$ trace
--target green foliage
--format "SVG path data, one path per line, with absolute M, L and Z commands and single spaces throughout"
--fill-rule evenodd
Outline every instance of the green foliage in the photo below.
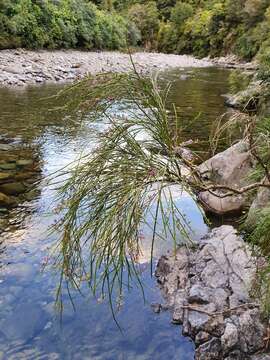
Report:
M 166 239 L 171 236 L 175 244 L 182 242 L 192 246 L 188 233 L 190 228 L 184 215 L 178 208 L 171 191 L 171 184 L 178 186 L 180 197 L 183 190 L 191 192 L 181 165 L 188 162 L 174 150 L 182 143 L 180 126 L 176 113 L 168 112 L 166 104 L 169 88 L 160 91 L 155 80 L 141 77 L 136 72 L 126 75 L 106 74 L 88 78 L 59 93 L 66 101 L 66 110 L 73 111 L 79 108 L 87 111 L 87 119 L 96 122 L 105 118 L 108 125 L 108 130 L 97 134 L 97 145 L 91 153 L 81 158 L 68 170 L 69 175 L 60 188 L 59 196 L 62 202 L 62 210 L 57 228 L 61 235 L 57 255 L 57 264 L 62 269 L 61 282 L 58 294 L 61 297 L 61 285 L 64 280 L 76 287 L 86 280 L 95 294 L 99 289 L 103 292 L 107 289 L 110 296 L 114 287 L 118 287 L 121 295 L 124 283 L 123 279 L 124 269 L 128 275 L 128 281 L 132 277 L 139 280 L 139 269 L 138 264 L 141 252 L 142 239 L 141 232 L 145 225 L 152 230 L 151 243 L 151 261 L 153 257 L 155 238 Z M 141 134 L 147 134 L 147 140 L 141 141 Z M 171 135 L 176 126 L 178 136 Z M 116 116 L 120 105 L 122 116 Z
M 92 2 L 81 0 L 63 0 L 59 1 L 45 0 L 41 1 L 25 0 L 18 0 L 11 2 L 7 0 L 0 0 L 0 27 L 1 31 L 0 40 L 0 48 L 23 46 L 27 48 L 66 48 L 83 47 L 88 49 L 97 48 L 118 49 L 127 45 L 128 27 L 128 22 L 121 16 L 113 12 L 107 12 L 99 10 Z
M 270 208 L 268 207 L 254 213 L 254 217 L 256 218 L 256 225 L 252 229 L 248 236 L 247 235 L 247 239 L 254 247 L 254 252 L 257 257 L 264 256 L 258 263 L 257 280 L 255 285 L 254 283 L 254 292 L 257 297 L 261 299 L 261 303 L 263 307 L 265 314 L 269 316 L 270 312 L 270 301 L 269 303 L 270 295 L 270 230 Z
M 158 48 L 160 51 L 180 53 L 192 53 L 200 57 L 208 55 L 217 56 L 232 52 L 247 60 L 251 60 L 256 54 L 266 52 L 269 46 L 270 18 L 270 0 L 205 0 L 203 1 L 179 1 L 169 10 L 170 16 L 166 22 L 161 23 L 158 39 Z
M 270 75 L 269 54 L 270 42 L 269 38 L 270 28 L 270 0 L 158 0 L 154 1 L 130 0 L 0 0 L 0 49 L 22 46 L 28 48 L 57 48 L 120 49 L 129 46 L 143 46 L 148 49 L 171 53 L 191 53 L 199 57 L 208 56 L 218 56 L 233 53 L 246 60 L 250 60 L 256 57 L 262 64 L 260 75 L 263 80 L 268 79 Z
M 248 86 L 250 82 L 251 78 L 252 75 L 244 73 L 243 71 L 239 70 L 235 70 L 230 73 L 229 78 L 230 93 L 235 94 L 239 92 L 240 91 L 245 90 Z
M 136 4 L 131 6 L 128 12 L 128 17 L 136 26 L 139 31 L 140 31 L 142 44 L 150 48 L 154 47 L 156 41 L 159 28 L 158 10 L 154 1 L 151 1 L 144 4 Z
M 193 7 L 189 4 L 182 2 L 179 1 L 174 7 L 171 12 L 171 16 L 170 17 L 172 22 L 176 24 L 178 26 L 182 26 L 187 19 L 192 16 L 192 15 L 194 11 Z

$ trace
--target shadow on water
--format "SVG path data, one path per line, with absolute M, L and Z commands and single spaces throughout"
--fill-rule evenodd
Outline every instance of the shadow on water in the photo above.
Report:
M 155 280 L 150 274 L 149 257 L 151 242 L 146 232 L 143 244 L 142 256 L 139 260 L 146 300 L 144 304 L 141 290 L 135 286 L 125 296 L 117 317 L 124 333 L 120 333 L 113 319 L 107 300 L 93 298 L 86 287 L 82 288 L 83 296 L 76 292 L 72 295 L 76 306 L 74 311 L 67 295 L 64 292 L 64 309 L 62 326 L 54 307 L 56 286 L 58 279 L 57 274 L 48 269 L 42 273 L 43 265 L 47 264 L 49 248 L 56 242 L 56 234 L 52 235 L 48 233 L 48 227 L 55 221 L 55 216 L 51 211 L 51 205 L 54 205 L 54 190 L 41 181 L 35 185 L 37 192 L 29 201 L 22 201 L 19 206 L 3 217 L 7 221 L 1 235 L 0 248 L 0 359 L 66 359 L 121 360 L 174 359 L 189 360 L 193 358 L 194 351 L 193 344 L 181 335 L 181 329 L 171 324 L 169 313 L 153 314 L 149 303 L 162 301 Z M 90 150 L 94 142 L 93 128 L 86 121 L 82 122 L 48 111 L 49 101 L 40 100 L 56 93 L 62 86 L 46 85 L 15 90 L 0 88 L 0 127 L 2 135 L 18 146 L 28 144 L 39 157 L 42 178 L 74 160 L 83 148 Z M 204 69 L 175 70 L 162 74 L 162 82 L 172 80 L 171 101 L 177 103 L 179 115 L 188 123 L 200 112 L 199 120 L 192 122 L 192 128 L 187 127 L 186 138 L 207 139 L 211 125 L 224 110 L 223 99 L 220 95 L 228 91 L 227 79 L 228 71 L 210 68 Z M 184 210 L 196 238 L 205 234 L 207 229 L 197 205 L 187 194 L 178 201 L 180 208 Z M 171 248 L 172 243 L 160 240 L 156 245 L 155 254 L 156 258 Z

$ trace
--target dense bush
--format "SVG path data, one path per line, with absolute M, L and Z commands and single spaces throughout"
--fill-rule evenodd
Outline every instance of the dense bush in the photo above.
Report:
M 251 59 L 263 50 L 265 51 L 268 46 L 270 30 L 270 0 L 216 0 L 194 1 L 179 1 L 170 9 L 170 17 L 168 21 L 161 23 L 159 34 L 159 40 L 158 47 L 160 51 L 166 51 L 179 53 L 190 52 L 196 55 L 201 56 L 209 55 L 214 56 L 223 55 L 227 53 L 234 53 L 247 60 Z
M 126 42 L 128 37 L 129 27 L 127 20 L 113 12 L 108 12 L 100 10 L 91 2 L 87 2 L 83 0 L 61 0 L 57 1 L 47 0 L 0 0 L 0 48 L 23 46 L 29 48 L 43 48 L 41 47 L 54 48 L 83 47 L 88 49 L 95 48 L 101 49 L 105 48 L 110 49 L 116 49 L 127 46 Z
M 135 4 L 131 6 L 128 12 L 128 16 L 129 20 L 135 24 L 141 35 L 140 37 L 141 41 L 141 45 L 144 45 L 150 48 L 156 47 L 156 42 L 159 26 L 158 10 L 154 1 L 150 1 L 145 4 Z
M 0 0 L 0 48 L 15 47 L 21 46 L 31 48 L 60 48 L 77 47 L 89 49 L 118 49 L 130 45 L 134 46 L 138 45 L 151 49 L 173 53 L 190 53 L 202 57 L 207 55 L 214 56 L 226 55 L 228 53 L 235 53 L 244 59 L 249 60 L 255 57 L 262 61 L 264 76 L 270 72 L 269 48 L 270 44 L 269 36 L 270 32 L 270 0 L 138 0 Z

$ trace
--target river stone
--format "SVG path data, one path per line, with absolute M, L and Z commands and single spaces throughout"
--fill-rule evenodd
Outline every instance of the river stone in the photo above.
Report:
M 230 214 L 237 213 L 244 209 L 246 205 L 247 197 L 240 195 L 234 195 L 222 198 L 221 196 L 225 193 L 221 191 L 215 191 L 215 194 L 211 193 L 208 191 L 204 191 L 199 194 L 198 198 L 204 208 L 205 211 L 216 214 L 221 216 Z
M 198 166 L 198 170 L 204 178 L 209 179 L 218 183 L 231 186 L 242 186 L 247 184 L 246 176 L 248 175 L 251 170 L 253 163 L 249 149 L 249 145 L 246 141 L 242 140 L 224 151 L 215 155 Z
M 7 227 L 9 223 L 8 219 L 6 218 L 0 218 L 0 231 L 4 231 Z
M 192 251 L 184 247 L 180 247 L 175 254 L 169 254 L 160 259 L 157 266 L 156 275 L 166 303 L 170 305 L 175 323 L 182 323 L 182 334 L 190 337 L 195 341 L 196 353 L 196 359 L 249 359 L 251 355 L 264 349 L 264 334 L 266 326 L 260 318 L 260 312 L 256 303 L 256 299 L 251 298 L 249 294 L 256 275 L 257 264 L 248 245 L 232 226 L 224 225 L 214 229 L 201 239 L 197 247 Z
M 243 341 L 242 348 L 246 347 L 246 353 L 254 353 L 263 348 L 264 348 L 264 337 L 265 329 L 260 320 L 260 314 L 258 309 L 252 309 L 246 311 L 240 315 L 239 321 L 241 337 L 240 341 Z
M 190 289 L 189 293 L 188 302 L 191 303 L 205 304 L 209 303 L 211 295 L 209 290 L 197 284 L 194 284 Z
M 19 182 L 14 182 L 10 183 L 2 184 L 0 186 L 0 191 L 1 191 L 6 194 L 11 195 L 17 195 L 22 193 L 26 191 L 27 189 L 27 188 L 23 183 Z
M 198 331 L 200 332 L 196 335 L 195 339 L 195 343 L 197 346 L 200 345 L 205 342 L 209 340 L 211 336 L 210 334 L 204 331 Z
M 247 89 L 241 91 L 234 95 L 227 95 L 226 98 L 226 102 L 225 100 L 226 105 L 236 109 L 238 109 L 242 111 L 254 111 L 258 110 L 259 104 L 260 99 L 262 98 L 262 94 L 267 93 L 267 86 L 261 81 L 252 81 L 249 85 Z
M 21 159 L 16 161 L 17 166 L 21 167 L 28 166 L 33 164 L 33 160 L 31 159 Z
M 16 163 L 12 163 L 14 162 L 10 163 L 5 163 L 1 164 L 0 162 L 0 169 L 5 170 L 15 170 L 16 168 Z
M 13 146 L 9 144 L 5 144 L 1 143 L 0 146 L 0 151 L 9 151 L 14 150 L 14 147 Z
M 243 140 L 234 145 L 222 152 L 217 154 L 197 167 L 199 172 L 206 183 L 212 184 L 223 185 L 238 189 L 248 184 L 248 176 L 252 170 L 254 165 L 254 161 L 248 147 L 248 143 Z M 231 213 L 240 211 L 247 205 L 249 200 L 248 197 L 240 194 L 230 196 L 222 197 L 222 194 L 228 190 L 216 190 L 211 192 L 205 191 L 199 193 L 198 197 L 203 206 L 208 211 L 220 215 L 225 215 Z
M 5 206 L 7 207 L 12 206 L 16 204 L 16 201 L 12 198 L 8 196 L 3 193 L 0 192 L 0 204 L 1 206 Z
M 225 329 L 224 333 L 221 337 L 221 343 L 223 348 L 226 353 L 228 352 L 235 347 L 238 342 L 238 332 L 237 328 L 234 324 L 229 322 L 226 326 Z
M 270 360 L 270 354 L 257 354 L 252 356 L 251 356 L 250 360 Z
M 0 181 L 1 181 L 9 179 L 13 177 L 13 174 L 8 172 L 0 172 Z
M 205 343 L 201 345 L 196 349 L 195 358 L 197 360 L 214 360 L 221 359 L 220 354 L 221 356 L 221 353 L 220 348 L 221 348 L 220 344 L 220 340 L 217 338 L 212 338 L 212 339 Z

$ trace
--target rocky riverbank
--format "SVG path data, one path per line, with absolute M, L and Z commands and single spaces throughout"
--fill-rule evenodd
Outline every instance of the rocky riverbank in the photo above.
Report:
M 32 149 L 26 148 L 16 145 L 2 142 L 0 145 L 0 234 L 8 229 L 9 226 L 12 221 L 12 217 L 10 217 L 9 212 L 13 209 L 27 201 L 31 200 L 37 196 L 37 190 L 34 184 L 38 179 L 41 170 L 40 166 L 40 162 L 37 156 L 33 153 Z
M 159 311 L 163 307 L 172 309 L 172 322 L 176 324 L 182 324 L 182 331 L 184 335 L 189 336 L 194 340 L 196 349 L 195 359 L 200 360 L 234 359 L 243 360 L 270 360 L 270 356 L 264 353 L 268 343 L 267 324 L 260 317 L 260 304 L 259 299 L 253 298 L 251 291 L 254 285 L 257 263 L 257 259 L 253 258 L 249 248 L 233 227 L 224 225 L 213 230 L 206 236 L 199 241 L 197 248 L 193 251 L 185 247 L 180 247 L 175 254 L 171 254 L 161 257 L 157 265 L 156 276 L 165 300 L 165 304 L 160 306 Z
M 0 51 L 0 85 L 11 86 L 21 86 L 29 84 L 38 84 L 46 82 L 50 82 L 73 81 L 83 77 L 87 74 L 94 74 L 102 72 L 128 72 L 133 68 L 128 54 L 117 52 L 91 52 L 72 50 L 46 51 L 30 51 L 22 49 L 15 50 L 4 50 Z M 157 70 L 160 71 L 171 68 L 192 67 L 205 67 L 212 66 L 212 62 L 209 59 L 205 60 L 200 60 L 191 56 L 154 53 L 149 53 L 140 52 L 132 54 L 132 57 L 137 70 L 142 73 L 146 73 Z
M 210 60 L 214 65 L 232 69 L 241 69 L 247 71 L 256 71 L 258 68 L 258 63 L 255 61 L 250 62 L 246 62 L 240 59 L 235 55 L 226 55 L 228 56 L 214 58 Z
M 218 359 L 229 360 L 270 360 L 269 347 L 270 340 L 269 317 L 262 314 L 263 301 L 253 289 L 261 290 L 262 298 L 265 290 L 255 286 L 258 279 L 258 270 L 266 269 L 269 257 L 267 251 L 263 253 L 267 258 L 262 258 L 258 246 L 255 257 L 254 250 L 238 233 L 234 227 L 223 225 L 210 231 L 205 237 L 201 238 L 194 248 L 181 247 L 174 253 L 170 253 L 160 258 L 156 270 L 156 276 L 165 300 L 165 304 L 157 304 L 154 308 L 157 312 L 169 308 L 172 312 L 172 323 L 181 324 L 183 334 L 190 337 L 195 341 L 195 360 L 214 360 Z M 247 215 L 245 225 L 254 229 L 258 220 L 259 211 L 269 208 L 270 198 L 270 189 L 264 185 L 269 183 L 266 165 L 259 179 L 260 186 L 252 192 L 244 191 L 255 184 L 252 175 L 263 162 L 257 152 L 256 146 L 267 146 L 267 126 L 262 134 L 256 133 L 250 124 L 254 126 L 262 121 L 269 124 L 269 84 L 259 80 L 255 74 L 247 89 L 226 98 L 226 104 L 238 110 L 232 114 L 231 120 L 241 121 L 243 138 L 225 150 L 212 157 L 197 167 L 198 172 L 205 185 L 209 185 L 210 189 L 198 192 L 198 200 L 206 212 L 221 217 L 232 215 Z M 214 183 L 216 187 L 214 191 L 211 187 Z M 230 191 L 238 188 L 238 192 Z

